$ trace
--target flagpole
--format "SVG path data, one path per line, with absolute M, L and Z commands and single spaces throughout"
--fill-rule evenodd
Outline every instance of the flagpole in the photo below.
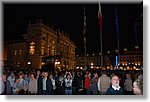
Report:
M 119 34 L 118 23 L 118 19 L 117 12 L 116 3 L 115 6 L 115 19 L 116 29 L 117 37 L 117 41 L 118 53 L 118 64 L 120 61 L 120 54 L 119 41 Z M 117 64 L 117 66 L 118 66 L 118 65 Z
M 83 31 L 84 43 L 84 68 L 86 68 L 86 64 L 87 60 L 86 55 L 86 35 L 85 37 L 86 31 L 86 19 L 85 6 L 84 7 L 84 24 Z
M 102 28 L 101 30 L 102 26 L 100 23 L 100 47 L 101 59 L 101 66 L 103 66 L 103 53 L 102 50 L 103 52 L 102 47 Z M 101 21 L 100 22 L 101 17 L 100 19 L 101 14 L 101 10 L 100 1 L 99 4 L 99 22 L 100 20 L 99 24 Z

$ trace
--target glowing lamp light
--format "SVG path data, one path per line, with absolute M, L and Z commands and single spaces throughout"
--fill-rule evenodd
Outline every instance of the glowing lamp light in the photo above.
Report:
M 78 67 L 75 68 L 79 69 L 79 65 Z
M 28 64 L 31 64 L 31 62 L 28 62 Z
M 42 66 L 43 65 L 46 63 L 42 62 Z

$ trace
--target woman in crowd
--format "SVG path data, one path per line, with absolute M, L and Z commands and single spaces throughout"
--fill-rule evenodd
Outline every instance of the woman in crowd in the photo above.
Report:
M 13 93 L 14 95 L 18 95 L 18 93 L 20 89 L 20 87 L 19 82 L 20 82 L 19 78 L 16 78 L 13 88 Z
M 98 93 L 98 85 L 97 87 L 98 79 L 98 74 L 96 73 L 94 73 L 94 76 L 91 81 L 91 90 L 93 95 L 97 95 Z
M 135 95 L 143 95 L 143 75 L 141 73 L 135 81 L 134 80 L 133 86 L 133 90 Z
M 72 95 L 72 76 L 70 72 L 66 72 L 66 73 L 65 77 L 66 75 L 65 82 L 65 95 Z
M 56 86 L 55 81 L 52 74 L 50 74 L 49 79 L 50 77 L 53 87 L 53 94 L 56 94 Z
M 35 79 L 35 75 L 36 74 L 32 73 L 31 72 L 29 84 L 29 90 L 28 88 L 29 94 L 34 95 L 38 94 L 37 93 L 37 79 Z

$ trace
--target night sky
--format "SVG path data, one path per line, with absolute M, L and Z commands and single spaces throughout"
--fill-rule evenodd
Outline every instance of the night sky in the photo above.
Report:
M 48 24 L 55 27 L 53 28 L 55 29 L 60 28 L 61 31 L 64 31 L 69 34 L 71 40 L 77 45 L 76 54 L 80 54 L 84 52 L 83 41 L 83 25 L 84 5 L 86 8 L 86 15 L 87 19 L 86 26 L 87 24 L 86 31 L 87 49 L 87 53 L 99 53 L 100 51 L 100 39 L 98 13 L 98 3 L 82 4 L 84 3 L 70 4 L 54 4 L 50 3 L 52 4 L 5 4 L 3 5 L 4 9 L 4 18 L 4 40 L 20 39 L 22 38 L 21 36 L 27 32 L 27 28 L 28 22 L 35 23 L 38 19 L 42 19 L 44 24 Z M 103 50 L 104 54 L 107 50 L 114 52 L 117 47 L 117 38 L 115 24 L 115 6 L 117 7 L 119 32 L 120 49 L 123 50 L 123 48 L 127 48 L 131 51 L 135 46 L 135 34 L 133 29 L 133 25 L 143 11 L 143 4 L 139 2 L 132 4 L 107 4 L 102 3 L 101 6 L 103 22 L 102 34 L 103 38 Z M 138 34 L 137 37 L 140 49 L 142 49 L 143 45 L 143 32 L 142 34 Z

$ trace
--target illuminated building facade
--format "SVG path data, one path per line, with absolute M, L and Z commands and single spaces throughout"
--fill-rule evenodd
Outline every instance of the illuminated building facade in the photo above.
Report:
M 100 54 L 96 54 L 92 53 L 94 54 L 87 54 L 87 58 L 86 56 L 87 60 L 87 65 L 86 63 L 87 68 L 89 68 L 94 69 L 92 68 L 96 69 L 106 69 L 107 68 L 108 69 L 112 66 L 110 61 L 108 57 L 103 55 L 103 65 L 105 65 L 101 68 L 100 65 L 101 67 L 100 63 L 101 65 Z M 76 69 L 80 69 L 78 68 L 82 69 L 84 66 L 84 57 L 82 54 L 81 56 L 77 55 L 76 58 Z
M 138 50 L 134 51 L 129 51 L 126 50 L 122 51 L 120 56 L 119 57 L 119 63 L 118 63 L 120 67 L 121 70 L 141 70 L 143 67 L 143 52 Z
M 49 56 L 60 56 L 60 59 L 55 61 L 55 63 L 54 61 L 55 67 L 63 67 L 67 69 L 74 69 L 75 67 L 75 50 L 76 46 L 75 45 L 64 32 L 60 32 L 59 30 L 55 31 L 54 30 L 53 28 L 43 24 L 42 21 L 36 21 L 38 22 L 34 24 L 30 24 L 29 22 L 28 26 L 27 33 L 23 35 L 25 42 L 7 44 L 8 54 L 8 56 L 11 52 L 11 55 L 7 57 L 8 62 L 14 64 L 15 62 L 20 64 L 21 66 L 26 67 L 30 66 L 31 67 L 35 69 L 39 69 L 46 63 L 42 60 L 46 57 Z M 22 54 L 19 56 L 18 52 Z M 18 60 L 21 59 L 23 60 Z M 16 49 L 17 47 L 17 51 Z

